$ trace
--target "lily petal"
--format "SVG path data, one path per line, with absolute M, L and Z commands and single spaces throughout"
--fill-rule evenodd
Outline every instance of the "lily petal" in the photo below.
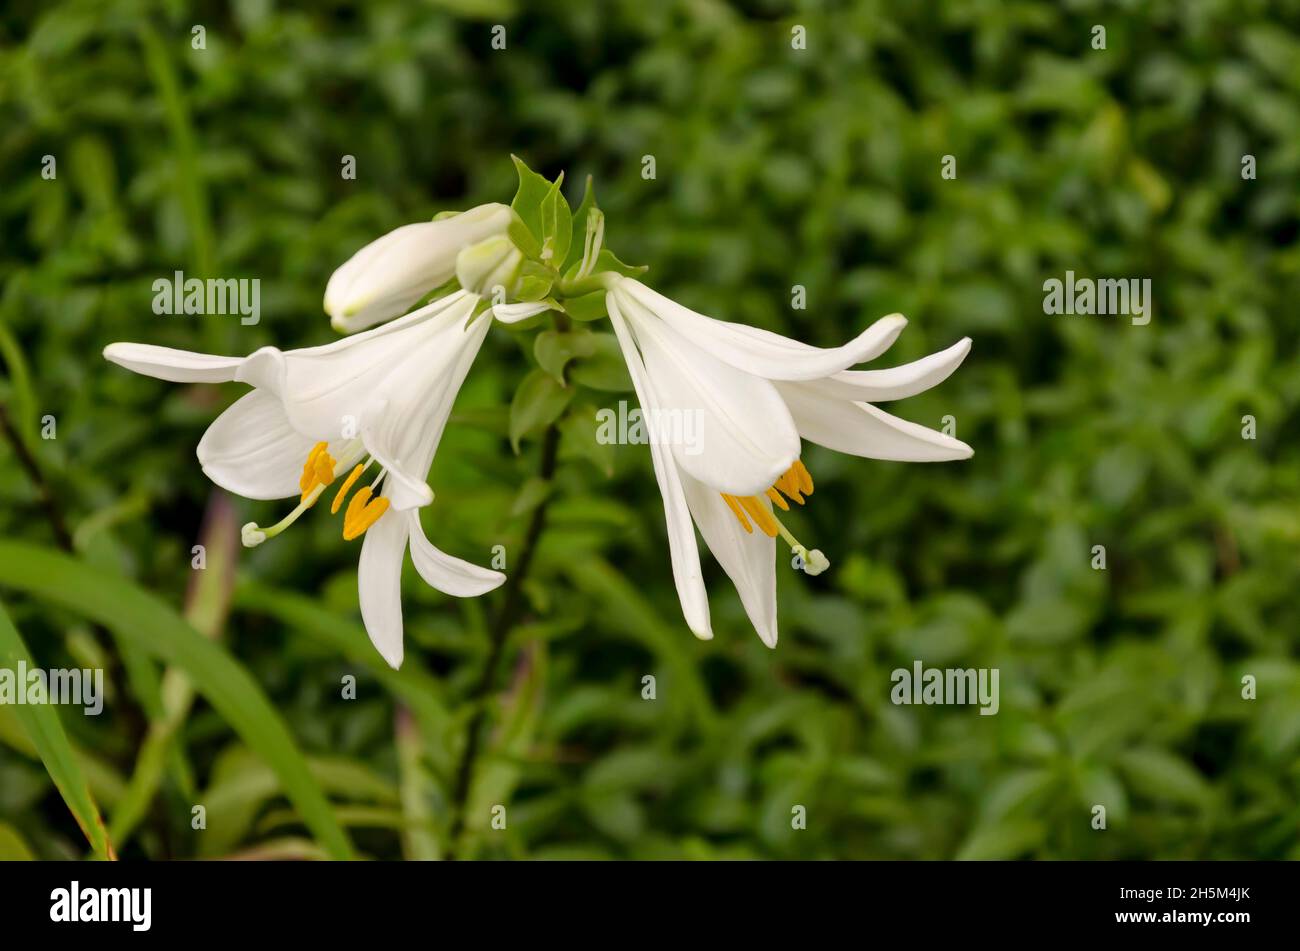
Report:
M 440 334 L 419 345 L 421 349 L 378 384 L 374 397 L 381 410 L 369 414 L 374 421 L 363 424 L 363 440 L 368 451 L 390 472 L 384 490 L 394 509 L 403 510 L 429 504 L 433 496 L 425 481 L 458 392 L 492 323 L 486 315 L 481 315 L 466 329 L 462 321 L 475 306 L 470 298 Z
M 198 444 L 197 455 L 204 472 L 214 483 L 235 494 L 250 499 L 268 500 L 295 497 L 300 494 L 299 482 L 303 461 L 314 444 L 310 438 L 297 433 L 290 424 L 279 399 L 267 390 L 254 389 L 235 402 L 213 421 Z
M 680 477 L 672 456 L 661 444 L 651 441 L 650 447 L 655 476 L 663 498 L 671 561 L 675 583 L 688 627 L 698 638 L 707 640 L 713 638 L 707 594 L 703 582 L 696 538 Z M 607 303 L 610 318 L 629 370 L 642 410 L 649 411 L 655 407 L 653 392 L 648 384 L 646 370 L 617 302 L 610 294 Z
M 631 325 L 644 361 L 648 394 L 661 413 L 657 416 L 643 409 L 647 426 L 657 423 L 667 426 L 676 421 L 683 438 L 672 438 L 672 456 L 683 470 L 716 490 L 738 495 L 762 494 L 799 456 L 800 442 L 793 420 L 772 383 L 718 360 L 660 321 L 635 301 L 620 299 L 616 302 Z
M 363 431 L 372 423 L 396 377 L 406 378 L 418 371 L 429 386 L 438 383 L 437 369 L 455 356 L 454 345 L 460 338 L 456 324 L 473 308 L 474 297 L 458 294 L 435 302 L 389 324 L 325 346 L 284 353 L 285 377 L 282 389 L 287 414 L 296 429 L 310 437 L 332 441 L 350 433 Z
M 817 348 L 772 332 L 737 323 L 722 321 L 692 311 L 633 279 L 623 278 L 614 287 L 611 293 L 636 301 L 675 330 L 720 360 L 740 370 L 772 380 L 802 381 L 823 378 L 857 364 L 873 359 L 888 349 L 906 325 L 906 318 L 896 314 L 880 318 L 853 340 L 838 348 Z
M 505 324 L 512 324 L 520 322 L 550 309 L 550 304 L 543 301 L 497 305 L 493 309 L 493 314 L 496 319 Z
M 826 397 L 873 403 L 902 399 L 925 391 L 944 381 L 961 365 L 971 348 L 971 339 L 967 337 L 946 349 L 909 363 L 887 369 L 856 371 L 850 370 L 837 373 L 823 380 L 811 381 L 806 385 Z
M 132 343 L 113 343 L 104 348 L 103 354 L 106 359 L 135 373 L 173 382 L 193 382 L 216 383 L 233 381 L 246 358 L 211 355 L 152 345 Z
M 685 474 L 682 479 L 686 502 L 705 542 L 734 585 L 748 617 L 765 645 L 774 649 L 778 638 L 775 557 L 775 539 L 760 532 L 746 533 L 718 493 Z M 771 509 L 765 499 L 759 502 Z
M 420 523 L 418 511 L 410 510 L 404 514 L 409 526 L 410 540 L 410 551 L 413 563 L 423 580 L 432 587 L 444 593 L 457 597 L 475 597 L 493 590 L 505 581 L 506 576 L 501 572 L 480 567 L 469 562 L 444 553 L 429 542 Z
M 825 398 L 812 387 L 802 383 L 780 383 L 778 387 L 804 438 L 839 452 L 880 460 L 918 462 L 948 461 L 969 458 L 974 451 L 964 442 L 891 415 L 869 404 Z
M 264 347 L 245 357 L 215 355 L 144 344 L 118 342 L 108 345 L 102 353 L 107 360 L 139 374 L 172 382 L 192 382 L 215 383 L 238 381 L 279 393 L 284 373 L 283 354 L 274 347 Z
M 358 566 L 358 586 L 360 606 L 365 627 L 373 644 L 391 667 L 399 669 L 404 656 L 402 611 L 400 588 L 402 563 L 407 547 L 409 521 L 390 512 L 376 522 L 365 534 Z

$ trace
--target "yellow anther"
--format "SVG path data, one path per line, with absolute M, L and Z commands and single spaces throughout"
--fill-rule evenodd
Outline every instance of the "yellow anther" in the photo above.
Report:
M 810 473 L 800 460 L 796 460 L 792 466 L 790 472 L 796 474 L 798 478 L 800 487 L 802 492 L 807 495 L 813 494 L 814 486 Z
M 314 483 L 316 459 L 327 449 L 328 442 L 319 442 L 312 449 L 307 456 L 300 479 L 300 489 L 305 495 Z
M 379 519 L 387 510 L 390 504 L 389 499 L 384 496 L 370 501 L 371 491 L 370 487 L 362 487 L 350 501 L 345 514 L 343 536 L 344 540 L 351 540 L 361 535 Z
M 351 533 L 344 532 L 344 540 L 351 540 L 361 535 L 379 519 L 389 509 L 390 503 L 388 497 L 380 497 L 367 505 L 360 515 L 358 520 L 353 526 Z
M 314 504 L 320 493 L 315 491 L 318 487 L 322 488 L 332 483 L 335 477 L 336 460 L 326 451 L 327 443 L 322 442 L 315 445 L 306 459 L 300 480 L 301 502 L 308 505 Z
M 739 503 L 762 532 L 770 537 L 774 537 L 779 533 L 776 521 L 769 510 L 756 497 L 748 496 L 738 498 Z
M 784 494 L 802 506 L 805 502 L 804 495 L 812 495 L 813 484 L 810 474 L 801 461 L 797 460 L 764 493 L 767 499 L 784 511 L 790 511 Z M 781 529 L 779 523 L 770 509 L 766 508 L 757 496 L 739 497 L 721 493 L 723 499 L 746 531 L 752 533 L 751 519 L 768 537 L 775 537 Z
M 309 506 L 315 503 L 324 488 L 334 482 L 336 461 L 325 451 L 315 458 L 310 479 L 307 483 L 301 495 L 301 501 Z
M 347 477 L 334 498 L 331 507 L 331 514 L 337 513 L 343 501 L 347 494 L 358 479 L 364 470 L 365 464 L 358 463 Z
M 788 471 L 775 482 L 774 487 L 801 505 L 805 504 L 802 496 L 797 477 Z
M 720 493 L 723 499 L 742 526 L 747 533 L 752 533 L 753 529 L 740 506 L 735 496 L 729 495 L 724 493 Z
M 362 488 L 353 496 L 348 505 L 344 518 L 344 526 L 345 538 L 351 524 L 357 517 L 372 495 L 372 489 L 368 486 Z

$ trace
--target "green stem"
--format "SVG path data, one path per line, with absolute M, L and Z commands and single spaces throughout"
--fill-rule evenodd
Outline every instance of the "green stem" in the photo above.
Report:
M 467 730 L 466 743 L 457 766 L 451 802 L 452 819 L 446 854 L 448 861 L 457 858 L 459 841 L 466 825 L 466 812 L 475 766 L 482 748 L 482 736 L 487 717 L 487 699 L 493 690 L 509 633 L 518 619 L 523 605 L 522 584 L 531 565 L 537 544 L 545 526 L 549 495 L 533 511 L 518 559 L 503 588 L 503 602 L 490 632 L 489 653 L 478 682 L 470 698 L 476 708 Z M 553 477 L 558 453 L 559 431 L 553 424 L 545 431 L 538 476 L 547 482 Z

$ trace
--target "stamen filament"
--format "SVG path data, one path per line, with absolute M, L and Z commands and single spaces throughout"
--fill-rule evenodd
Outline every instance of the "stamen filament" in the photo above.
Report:
M 253 547 L 281 533 L 289 527 L 306 511 L 315 503 L 326 487 L 325 485 L 318 485 L 303 497 L 295 508 L 277 523 L 264 529 L 260 528 L 254 523 L 249 523 L 243 527 L 241 534 L 243 544 L 247 547 Z

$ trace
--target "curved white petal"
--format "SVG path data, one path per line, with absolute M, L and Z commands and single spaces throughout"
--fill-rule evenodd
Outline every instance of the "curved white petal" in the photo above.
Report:
M 688 628 L 700 639 L 712 639 L 708 598 L 703 582 L 695 533 L 683 491 L 680 475 L 670 453 L 652 441 L 650 446 L 655 476 L 663 498 L 671 561 L 675 584 Z M 610 319 L 622 350 L 642 409 L 649 412 L 655 405 L 652 389 L 647 382 L 646 371 L 617 302 L 611 296 L 607 301 Z
M 364 430 L 383 406 L 395 377 L 409 378 L 408 371 L 423 371 L 424 379 L 436 382 L 440 369 L 455 358 L 461 336 L 457 325 L 473 306 L 474 298 L 461 293 L 431 304 L 389 324 L 322 347 L 285 352 L 282 390 L 287 414 L 297 430 L 316 439 L 333 440 Z
M 734 584 L 746 613 L 763 643 L 774 649 L 778 638 L 775 560 L 775 539 L 757 530 L 747 533 L 718 493 L 684 474 L 682 480 L 686 503 L 708 547 Z M 771 509 L 766 499 L 760 498 L 760 503 Z
M 449 218 L 399 227 L 362 248 L 332 274 L 324 295 L 324 307 L 334 327 L 343 332 L 357 331 L 401 314 L 423 296 L 450 279 L 455 272 L 456 257 L 463 248 L 497 234 L 505 234 L 513 212 L 505 205 L 489 203 Z
M 299 480 L 304 462 L 313 444 L 311 439 L 296 432 L 291 426 L 278 398 L 268 391 L 256 389 L 241 397 L 213 421 L 198 444 L 197 455 L 204 472 L 214 483 L 235 494 L 252 499 L 267 500 L 295 497 L 300 494 Z
M 502 323 L 511 324 L 520 322 L 550 309 L 550 304 L 543 301 L 497 305 L 493 309 L 493 316 Z
M 233 381 L 245 358 L 214 355 L 144 344 L 120 342 L 108 345 L 102 353 L 107 360 L 137 373 L 172 382 L 204 382 L 213 383 Z
M 418 510 L 411 510 L 401 515 L 408 520 L 410 536 L 410 551 L 413 563 L 423 580 L 432 587 L 444 593 L 457 597 L 475 597 L 491 591 L 505 581 L 506 577 L 503 573 L 481 567 L 442 552 L 428 541 L 419 520 Z
M 964 338 L 949 348 L 909 363 L 886 369 L 858 371 L 849 370 L 837 373 L 823 380 L 809 381 L 807 385 L 825 397 L 872 403 L 902 399 L 925 391 L 944 381 L 961 365 L 971 348 L 971 338 Z
M 391 511 L 380 517 L 365 533 L 358 568 L 358 587 L 361 612 L 366 629 L 373 644 L 389 665 L 395 669 L 399 668 L 403 659 L 403 627 L 400 589 L 402 562 L 407 548 L 408 520 Z
M 481 315 L 467 328 L 462 324 L 474 307 L 474 300 L 468 299 L 461 315 L 436 337 L 420 344 L 420 350 L 394 368 L 388 377 L 379 383 L 374 397 L 382 402 L 382 409 L 370 414 L 370 420 L 363 424 L 362 436 L 367 450 L 390 471 L 383 491 L 395 509 L 403 510 L 428 504 L 433 497 L 425 481 L 457 394 L 492 323 L 487 315 Z
M 659 415 L 642 408 L 648 432 L 654 442 L 653 425 L 666 428 L 674 460 L 685 472 L 717 490 L 738 495 L 762 494 L 799 457 L 800 445 L 794 422 L 772 383 L 724 363 L 698 347 L 633 301 L 618 299 L 617 305 L 630 323 L 643 358 L 649 394 Z
M 839 452 L 880 460 L 918 462 L 948 461 L 969 458 L 974 452 L 966 443 L 891 415 L 869 404 L 825 398 L 806 383 L 783 383 L 777 384 L 804 438 Z
M 906 318 L 896 314 L 880 318 L 853 340 L 837 348 L 817 348 L 766 330 L 711 318 L 688 309 L 633 279 L 623 278 L 611 290 L 621 301 L 634 300 L 688 339 L 720 360 L 743 371 L 773 380 L 805 380 L 820 379 L 880 355 L 891 345 L 906 325 Z

